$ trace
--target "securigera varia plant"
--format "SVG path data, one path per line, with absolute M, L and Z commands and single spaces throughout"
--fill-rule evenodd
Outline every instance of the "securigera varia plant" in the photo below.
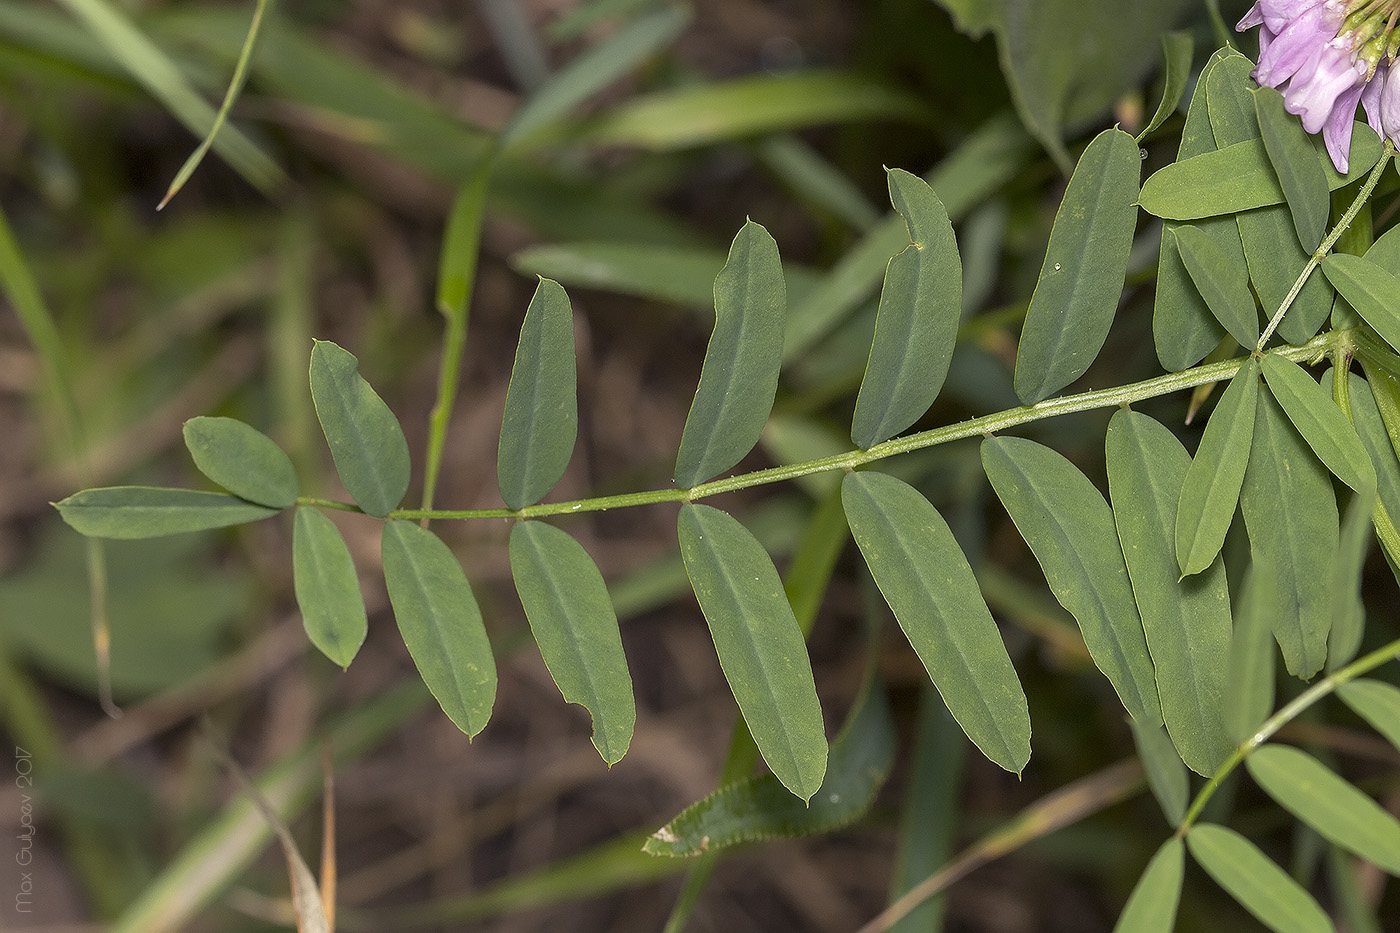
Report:
M 678 550 L 735 700 L 770 772 L 728 785 L 655 832 L 645 846 L 653 855 L 700 855 L 753 839 L 830 830 L 862 816 L 891 769 L 896 738 L 876 666 L 842 731 L 829 746 L 804 641 L 816 602 L 791 600 L 768 550 L 739 519 L 701 499 L 832 470 L 841 476 L 812 514 L 789 578 L 821 591 L 848 536 L 957 725 L 991 762 L 1019 775 L 1031 759 L 1033 710 L 968 555 L 915 477 L 881 469 L 890 457 L 939 445 L 980 442 L 980 467 L 1130 721 L 1142 766 L 1174 830 L 1147 866 L 1118 923 L 1126 931 L 1172 930 L 1188 853 L 1246 909 L 1275 930 L 1331 930 L 1310 873 L 1299 881 L 1232 827 L 1229 807 L 1204 808 L 1242 763 L 1265 793 L 1339 852 L 1400 874 L 1400 822 L 1317 754 L 1273 741 L 1276 733 L 1332 693 L 1389 740 L 1400 743 L 1400 688 L 1365 675 L 1395 659 L 1400 640 L 1361 651 L 1369 633 L 1361 599 L 1362 567 L 1376 539 L 1391 562 L 1400 561 L 1400 227 L 1373 239 L 1370 208 L 1400 133 L 1400 88 L 1395 87 L 1396 1 L 1258 2 L 1238 25 L 1261 27 L 1259 64 L 1226 47 L 1203 64 L 1184 118 L 1178 159 L 1142 181 L 1142 141 L 1174 113 L 1191 67 L 1190 42 L 1169 44 L 1168 96 L 1140 134 L 1106 128 L 1085 147 L 1064 193 L 1017 340 L 1013 388 L 1022 405 L 949 425 L 923 425 L 958 351 L 963 289 L 958 238 L 943 190 L 904 170 L 887 173 L 893 238 L 860 387 L 849 417 L 850 444 L 827 455 L 740 474 L 730 472 L 760 442 L 783 368 L 831 324 L 792 308 L 778 243 L 756 222 L 743 225 L 713 286 L 715 322 L 669 486 L 573 501 L 547 501 L 573 453 L 578 424 L 572 306 L 563 285 L 545 278 L 525 313 L 503 418 L 497 470 L 503 508 L 463 510 L 403 507 L 412 469 L 403 431 L 345 349 L 320 341 L 310 353 L 310 383 L 318 417 L 350 503 L 303 495 L 286 455 L 253 427 L 226 419 L 195 419 L 185 432 L 196 466 L 226 492 L 127 487 L 82 490 L 57 505 L 66 521 L 84 534 L 125 539 L 220 527 L 294 512 L 294 586 L 311 641 L 339 666 L 350 666 L 365 635 L 366 616 L 347 546 L 323 509 L 353 511 L 382 522 L 383 576 L 403 640 L 442 709 L 470 736 L 488 725 L 497 673 L 473 589 L 451 549 L 423 520 L 508 519 L 511 574 L 537 644 L 564 697 L 590 710 L 598 752 L 610 765 L 626 754 L 636 717 L 631 684 L 608 586 L 587 550 L 555 518 L 611 508 L 678 502 Z M 1135 242 L 1152 247 L 1160 236 L 1152 330 L 1162 373 L 1132 384 L 1065 394 L 1097 358 L 1117 314 Z M 1115 409 L 1104 438 L 1108 497 L 1061 452 L 1011 432 L 1019 426 L 1089 409 Z M 1215 386 L 1218 396 L 1195 451 L 1135 402 Z M 1124 794 L 1141 773 L 1131 767 L 1083 798 L 1102 803 Z M 930 882 L 896 903 L 870 927 L 882 929 L 939 887 Z M 1072 796 L 1049 802 L 1026 823 L 1062 821 Z M 1239 511 L 1246 548 L 1224 548 Z M 458 361 L 465 328 L 449 332 L 448 361 Z M 1299 683 L 1275 690 L 1278 657 Z M 436 476 L 443 418 L 425 468 Z M 458 207 L 481 204 L 469 186 Z

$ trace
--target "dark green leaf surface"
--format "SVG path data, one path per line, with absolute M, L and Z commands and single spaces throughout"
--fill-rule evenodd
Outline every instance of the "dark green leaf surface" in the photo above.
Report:
M 1148 724 L 1161 724 L 1161 710 L 1153 667 L 1109 507 L 1093 484 L 1061 455 L 1035 442 L 1015 437 L 992 437 L 982 442 L 982 464 L 995 491 L 1040 564 L 1055 598 L 1076 618 L 1094 663 L 1109 679 L 1131 716 Z
M 1153 337 L 1158 357 L 1164 368 L 1170 371 L 1178 371 L 1196 364 L 1220 343 L 1225 333 L 1208 308 L 1182 262 L 1170 224 L 1163 226 L 1153 313 Z M 1182 131 L 1178 160 L 1215 150 L 1216 144 L 1209 121 L 1206 88 L 1211 72 L 1233 52 L 1223 49 L 1213 54 L 1204 66 L 1196 84 Z M 1195 226 L 1214 240 L 1218 248 L 1236 265 L 1243 264 L 1244 256 L 1237 227 L 1232 217 L 1205 219 Z
M 545 663 L 567 702 L 581 704 L 590 712 L 594 726 L 593 743 L 609 766 L 621 760 L 630 744 L 636 717 L 631 678 L 623 650 L 617 620 L 602 575 L 584 548 L 563 530 L 538 522 L 517 523 L 510 535 L 510 562 L 515 585 Z
M 1138 143 L 1158 128 L 1176 111 L 1191 77 L 1191 67 L 1194 49 L 1194 41 L 1190 33 L 1185 30 L 1163 34 L 1160 39 L 1163 56 L 1163 78 L 1162 96 L 1152 118 L 1136 137 Z
M 1259 569 L 1250 567 L 1246 572 L 1229 653 L 1229 673 L 1225 686 L 1225 722 L 1228 736 L 1237 743 L 1253 735 L 1272 710 L 1274 701 L 1276 655 L 1272 627 L 1278 595 L 1270 578 Z
M 1366 450 L 1350 421 L 1344 417 L 1338 417 L 1340 410 L 1327 391 L 1297 364 L 1273 353 L 1262 358 L 1262 372 L 1271 393 L 1308 445 L 1329 470 L 1358 493 L 1369 494 L 1376 489 L 1376 474 Z
M 1323 260 L 1321 267 L 1330 282 L 1363 319 L 1393 348 L 1400 348 L 1400 279 L 1387 269 L 1366 258 L 1346 254 L 1332 253 Z
M 1218 825 L 1198 824 L 1187 834 L 1187 844 L 1193 857 L 1215 881 L 1261 922 L 1278 933 L 1330 933 L 1334 928 L 1327 916 L 1308 893 L 1249 841 L 1233 831 Z
M 1109 489 L 1115 523 L 1154 666 L 1165 726 L 1183 761 L 1199 774 L 1211 775 L 1232 749 L 1223 727 L 1224 692 L 1232 628 L 1229 595 L 1224 566 L 1218 557 L 1203 573 L 1180 579 L 1174 544 L 1176 508 L 1190 463 L 1190 456 L 1170 431 L 1149 416 L 1124 409 L 1115 413 L 1106 432 L 1106 455 Z
M 578 425 L 573 320 L 569 297 L 557 282 L 541 278 L 522 323 L 503 416 L 497 462 L 498 485 L 507 507 L 518 510 L 541 499 L 561 478 L 573 453 Z
M 236 496 L 271 508 L 282 509 L 295 504 L 299 491 L 298 479 L 290 459 L 270 438 L 241 421 L 222 417 L 197 417 L 185 423 L 183 433 L 186 445 L 198 469 L 208 478 Z
M 1393 745 L 1400 750 L 1400 689 L 1391 684 L 1371 679 L 1357 679 L 1340 686 L 1337 691 L 1342 700 L 1359 716 L 1364 719 Z
M 1289 672 L 1305 679 L 1319 671 L 1325 662 L 1330 623 L 1330 581 L 1325 564 L 1319 567 L 1319 554 L 1331 558 L 1338 545 L 1339 519 L 1332 485 L 1326 471 L 1291 425 L 1277 402 L 1267 393 L 1259 400 L 1254 441 L 1239 498 L 1249 536 L 1254 566 L 1268 576 L 1276 593 L 1273 629 Z
M 1102 348 L 1120 300 L 1137 213 L 1136 208 L 1141 162 L 1136 141 L 1121 130 L 1111 129 L 1098 135 L 1082 155 L 1056 216 L 1044 262 L 1022 329 L 1015 370 L 1015 386 L 1018 396 L 1028 405 L 1045 399 L 1080 377 Z
M 1169 824 L 1173 827 L 1178 826 L 1184 817 L 1189 800 L 1189 774 L 1171 739 L 1161 726 L 1144 725 L 1135 720 L 1130 720 L 1134 741 L 1151 790 Z
M 1251 359 L 1233 377 L 1211 416 L 1186 476 L 1179 502 L 1175 528 L 1175 545 L 1179 568 L 1184 576 L 1198 573 L 1210 566 L 1219 552 L 1233 518 L 1251 449 L 1259 391 L 1258 362 Z
M 1285 197 L 1271 166 L 1262 140 L 1254 139 L 1185 159 L 1162 168 L 1143 183 L 1139 203 L 1144 210 L 1156 216 L 1173 220 L 1188 220 L 1234 213 L 1268 205 L 1284 203 Z M 1330 190 L 1335 190 L 1365 176 L 1379 158 L 1381 147 L 1379 138 L 1364 123 L 1354 123 L 1350 165 L 1347 175 L 1338 174 L 1329 163 L 1323 166 Z
M 1365 627 L 1365 608 L 1362 595 L 1364 565 L 1372 540 L 1372 518 L 1378 506 L 1378 497 L 1373 492 L 1352 496 L 1342 519 L 1338 548 L 1329 563 L 1329 589 L 1331 600 L 1329 612 L 1332 623 L 1329 635 L 1327 669 L 1329 673 L 1344 666 L 1354 659 L 1361 646 Z
M 278 514 L 279 510 L 256 504 L 226 494 L 169 488 L 125 486 L 83 490 L 55 504 L 63 519 L 77 531 L 90 537 L 120 539 L 148 538 L 218 528 L 255 521 Z
M 487 724 L 496 693 L 497 677 L 494 659 L 478 605 L 463 570 L 448 546 L 433 533 L 405 520 L 386 521 L 382 536 L 383 566 L 388 593 L 400 632 L 422 678 L 446 714 L 468 737 L 475 737 Z
M 831 747 L 830 763 L 822 785 L 809 803 L 797 800 L 772 774 L 753 777 L 728 785 L 687 808 L 645 842 L 644 851 L 657 856 L 693 856 L 745 842 L 824 833 L 852 823 L 869 809 L 890 771 L 895 755 L 896 734 L 888 703 L 880 686 L 868 687 Z
M 331 342 L 317 340 L 311 353 L 310 382 L 313 401 L 340 478 L 355 503 L 368 514 L 382 518 L 399 505 L 407 489 L 410 469 L 407 443 L 397 420 L 388 407 L 358 372 L 358 362 L 353 355 Z
M 1242 346 L 1253 347 L 1259 336 L 1259 316 L 1253 296 L 1250 292 L 1245 268 L 1222 250 L 1211 235 L 1190 224 L 1172 228 L 1178 253 L 1193 282 L 1212 313 L 1221 324 Z
M 1171 933 L 1175 928 L 1175 921 L 1183 883 L 1185 845 L 1181 839 L 1173 837 L 1167 840 L 1152 858 L 1136 885 L 1114 928 L 1114 933 Z
M 1318 248 L 1326 229 L 1330 205 L 1328 183 L 1310 137 L 1297 117 L 1285 112 L 1283 95 L 1273 88 L 1258 88 L 1252 92 L 1261 135 L 1269 158 L 1284 194 L 1300 244 L 1310 253 Z
M 985 755 L 1006 770 L 1019 774 L 1029 759 L 1031 726 L 1025 696 L 995 623 L 982 598 L 970 565 L 941 515 L 917 490 L 893 477 L 877 472 L 848 473 L 842 482 L 842 499 L 851 531 L 880 590 L 958 724 Z
M 774 774 L 793 794 L 807 802 L 821 785 L 828 758 L 822 716 L 803 637 L 774 566 L 760 544 L 739 522 L 726 513 L 705 505 L 685 504 L 679 513 L 678 530 L 681 554 L 693 588 L 710 629 L 722 669 L 754 739 Z
M 348 668 L 367 635 L 367 617 L 356 570 L 349 551 L 337 527 L 327 516 L 312 508 L 298 508 L 294 522 L 293 563 L 295 592 L 307 635 L 316 648 L 342 668 Z
M 1324 837 L 1394 875 L 1400 873 L 1400 822 L 1369 797 L 1310 755 L 1290 746 L 1271 744 L 1258 749 L 1245 760 L 1251 776 L 1277 802 Z
M 763 227 L 748 220 L 734 240 L 727 263 L 714 282 L 716 324 L 707 348 L 699 385 L 684 428 L 673 481 L 687 489 L 712 478 L 737 464 L 757 443 L 773 403 L 782 356 L 786 301 L 783 273 L 776 243 Z
M 962 304 L 962 273 L 956 238 L 944 207 L 931 187 L 919 177 L 895 168 L 887 173 L 891 202 L 907 223 L 911 243 L 889 261 L 877 315 L 875 335 L 853 416 L 852 439 L 862 450 L 888 439 L 912 425 L 926 412 L 941 390 L 954 349 Z
M 1390 516 L 1400 515 L 1400 466 L 1373 393 L 1374 385 L 1354 372 L 1350 377 L 1348 400 L 1353 423 L 1375 469 L 1380 503 Z

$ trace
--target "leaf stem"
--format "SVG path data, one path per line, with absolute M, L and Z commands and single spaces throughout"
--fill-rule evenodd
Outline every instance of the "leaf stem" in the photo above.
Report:
M 1400 656 L 1400 638 L 1369 653 L 1319 681 L 1280 709 L 1264 722 L 1255 733 L 1239 745 L 1199 792 L 1175 833 L 1176 837 L 1183 837 L 1198 818 L 1205 806 L 1226 778 L 1256 749 L 1263 744 L 1281 728 L 1317 702 L 1332 693 L 1340 686 Z
M 1350 206 L 1310 258 L 1278 309 L 1271 318 L 1256 346 L 1256 352 L 1261 352 L 1312 273 L 1331 250 L 1335 243 L 1343 234 L 1369 199 L 1385 168 L 1397 151 L 1394 143 L 1387 139 L 1380 159 L 1373 168 Z

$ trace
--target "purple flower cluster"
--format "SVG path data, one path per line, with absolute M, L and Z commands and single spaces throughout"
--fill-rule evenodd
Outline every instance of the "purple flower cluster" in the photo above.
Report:
M 1252 76 L 1262 86 L 1278 88 L 1284 92 L 1286 110 L 1300 117 L 1307 133 L 1322 132 L 1329 155 L 1339 172 L 1347 172 L 1352 124 L 1358 102 L 1364 107 L 1369 125 L 1380 135 L 1400 142 L 1400 74 L 1393 70 L 1400 33 L 1392 34 L 1400 8 L 1400 0 L 1258 0 L 1235 27 L 1239 32 L 1260 25 L 1260 57 Z

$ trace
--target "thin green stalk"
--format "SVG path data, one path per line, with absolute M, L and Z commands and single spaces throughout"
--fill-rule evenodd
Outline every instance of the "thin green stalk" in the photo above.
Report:
M 1239 745 L 1198 793 L 1176 833 L 1179 838 L 1185 835 L 1224 780 L 1256 749 L 1263 744 L 1279 730 L 1317 702 L 1332 693 L 1340 686 L 1400 656 L 1400 638 L 1371 652 L 1314 684 L 1271 716 L 1255 733 Z
M 1263 332 L 1256 347 L 1256 352 L 1262 352 L 1275 330 L 1312 273 L 1331 250 L 1336 241 L 1344 234 L 1358 213 L 1368 201 L 1390 159 L 1398 152 L 1393 142 L 1387 139 L 1380 159 L 1374 167 L 1349 207 L 1309 259 L 1304 268 Z

